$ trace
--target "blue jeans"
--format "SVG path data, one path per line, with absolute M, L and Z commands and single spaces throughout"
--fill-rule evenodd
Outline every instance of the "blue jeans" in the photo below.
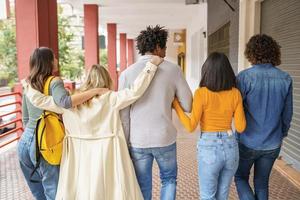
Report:
M 138 182 L 142 192 L 144 200 L 152 200 L 152 172 L 153 160 L 155 159 L 158 165 L 160 172 L 161 185 L 160 200 L 172 200 L 176 199 L 177 171 L 177 160 L 176 143 L 169 146 L 153 148 L 138 148 L 130 147 L 130 153 L 133 163 Z
M 19 142 L 18 147 L 18 153 L 20 165 L 25 178 L 28 185 L 34 197 L 38 200 L 54 200 L 56 195 L 57 187 L 59 176 L 59 166 L 54 166 L 49 164 L 41 157 L 40 165 L 31 178 L 31 174 L 36 164 L 35 143 L 35 136 L 34 129 L 26 128 Z M 30 180 L 36 180 L 39 182 L 33 182 Z
M 230 135 L 226 132 L 205 132 L 201 134 L 197 144 L 198 156 L 198 173 L 199 177 L 200 197 L 201 200 L 224 200 L 228 199 L 229 191 L 231 182 L 234 175 L 237 169 L 238 165 L 239 155 L 238 148 L 238 144 L 234 136 L 235 135 Z
M 240 143 L 239 144 L 240 157 L 239 166 L 235 176 L 235 181 L 238 193 L 240 200 L 268 200 L 268 193 L 269 177 L 274 163 L 280 152 L 280 148 L 272 150 L 255 150 L 251 149 Z M 249 184 L 249 178 L 250 170 L 254 164 L 254 193 Z

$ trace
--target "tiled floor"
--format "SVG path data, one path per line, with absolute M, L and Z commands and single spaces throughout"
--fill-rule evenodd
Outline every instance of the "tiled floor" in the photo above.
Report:
M 178 154 L 179 172 L 177 194 L 177 199 L 182 200 L 198 200 L 198 193 L 196 153 L 196 146 L 197 134 L 188 134 L 181 132 L 178 137 L 177 148 Z M 33 199 L 31 195 L 20 171 L 15 148 L 4 153 L 0 154 L 0 200 L 28 200 Z M 273 170 L 270 182 L 270 200 L 300 200 L 300 189 L 296 187 L 291 183 L 288 180 L 275 170 Z M 159 176 L 156 164 L 154 167 L 153 192 L 153 200 L 159 200 Z M 233 183 L 231 188 L 230 199 L 234 200 L 238 199 L 236 195 L 236 191 Z

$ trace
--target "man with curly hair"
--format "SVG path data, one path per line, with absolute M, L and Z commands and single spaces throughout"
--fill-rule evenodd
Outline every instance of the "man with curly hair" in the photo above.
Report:
M 165 60 L 160 66 L 152 82 L 142 97 L 135 103 L 121 112 L 121 118 L 125 134 L 128 139 L 129 148 L 138 181 L 145 200 L 151 200 L 152 196 L 152 172 L 153 160 L 155 159 L 158 165 L 160 171 L 161 187 L 161 191 L 160 195 L 162 200 L 172 200 L 176 198 L 177 173 L 176 142 L 176 129 L 172 123 L 172 102 L 176 96 L 179 100 L 182 107 L 188 112 L 191 110 L 192 94 L 179 66 Z M 138 49 L 141 56 L 138 61 L 123 71 L 119 79 L 119 89 L 130 87 L 137 76 L 143 69 L 147 60 L 148 62 L 153 54 L 164 58 L 166 53 L 166 44 L 168 35 L 168 31 L 158 25 L 154 27 L 148 26 L 146 30 L 142 30 L 136 40 Z
M 240 155 L 239 166 L 235 176 L 235 182 L 240 200 L 268 200 L 268 191 L 269 177 L 274 163 L 280 152 L 283 138 L 287 136 L 293 114 L 292 79 L 289 74 L 276 67 L 281 64 L 281 58 L 280 47 L 276 41 L 268 35 L 263 34 L 252 36 L 246 46 L 245 55 L 252 65 L 251 67 L 239 73 L 237 77 L 237 84 L 242 94 L 247 124 L 245 131 L 238 135 L 239 143 L 239 151 Z M 250 170 L 254 164 L 254 192 L 249 185 L 249 178 Z

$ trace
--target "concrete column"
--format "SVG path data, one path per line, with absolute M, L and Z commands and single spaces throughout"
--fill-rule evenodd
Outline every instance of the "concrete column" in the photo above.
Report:
M 245 69 L 250 66 L 250 64 L 244 55 L 245 48 L 248 41 L 253 35 L 261 33 L 260 32 L 260 28 L 261 6 L 261 2 L 264 0 L 240 0 L 239 15 L 239 35 L 238 66 L 238 71 L 241 71 Z
M 10 18 L 10 4 L 9 0 L 6 0 L 6 14 L 7 18 Z
M 133 39 L 128 39 L 127 41 L 127 45 L 128 51 L 127 49 L 128 57 L 127 55 L 128 63 L 127 67 L 133 64 L 134 62 L 134 43 Z
M 107 49 L 108 49 L 107 53 L 108 59 L 108 67 L 110 75 L 114 83 L 115 89 L 119 88 L 118 87 L 118 83 L 117 68 L 117 62 L 116 43 L 116 38 L 117 28 L 116 24 L 112 23 L 108 23 L 110 24 L 107 24 L 108 45 Z
M 17 50 L 18 72 L 18 76 L 19 80 L 26 78 L 29 74 L 29 59 L 31 54 L 35 48 L 43 46 L 51 48 L 54 52 L 56 58 L 58 58 L 58 37 L 57 14 L 57 2 L 53 0 L 15 0 L 16 18 L 16 40 Z
M 126 69 L 127 65 L 127 41 L 126 37 L 127 39 L 126 33 L 120 33 L 120 73 L 124 70 Z
M 89 5 L 84 5 L 84 46 L 85 52 L 85 68 L 86 70 L 90 69 L 93 64 L 98 64 L 99 62 L 99 45 L 98 26 L 99 24 L 98 19 L 99 15 L 98 14 L 98 5 L 94 5 L 93 4 Z

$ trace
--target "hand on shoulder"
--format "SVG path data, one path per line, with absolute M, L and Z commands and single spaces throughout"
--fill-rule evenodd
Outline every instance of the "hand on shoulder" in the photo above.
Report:
M 164 59 L 158 56 L 155 56 L 155 55 L 151 57 L 150 62 L 155 65 L 157 66 L 161 64 L 164 60 Z
M 172 103 L 172 106 L 173 108 L 180 107 L 180 104 L 177 98 L 178 97 L 175 97 Z

